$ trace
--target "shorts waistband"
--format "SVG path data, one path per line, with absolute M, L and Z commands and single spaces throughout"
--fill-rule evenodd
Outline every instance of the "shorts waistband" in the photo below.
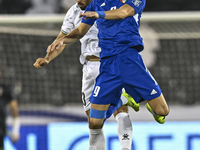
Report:
M 93 55 L 90 55 L 86 56 L 86 59 L 89 61 L 99 61 L 101 59 L 98 57 Z
M 100 61 L 92 61 L 86 60 L 84 64 L 85 65 L 99 65 L 100 63 Z
M 131 48 L 130 48 L 126 49 L 126 50 L 121 52 L 121 53 L 115 55 L 102 58 L 100 59 L 102 60 L 106 60 L 107 58 L 112 59 L 118 58 L 119 57 L 128 56 L 140 53 L 138 51 L 138 50 Z

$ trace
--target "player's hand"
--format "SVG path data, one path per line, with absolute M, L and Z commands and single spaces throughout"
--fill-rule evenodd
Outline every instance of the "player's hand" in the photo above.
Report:
M 49 45 L 47 49 L 47 53 L 48 53 L 61 48 L 64 44 L 63 45 L 64 41 L 63 42 L 64 38 L 59 38 L 61 39 L 56 40 L 50 45 Z
M 15 133 L 12 131 L 7 131 L 7 135 L 9 138 L 13 143 L 18 141 L 20 138 L 20 137 L 19 133 Z
M 34 67 L 40 69 L 44 66 L 48 64 L 50 62 L 45 58 L 38 58 L 34 64 L 33 65 Z
M 16 134 L 12 134 L 10 138 L 11 138 L 11 140 L 13 143 L 18 141 L 20 138 L 20 136 Z
M 81 13 L 79 17 L 81 17 L 85 16 L 84 20 L 85 18 L 85 20 L 91 18 L 99 18 L 99 17 L 98 13 L 97 13 L 93 11 L 88 11 L 84 13 Z

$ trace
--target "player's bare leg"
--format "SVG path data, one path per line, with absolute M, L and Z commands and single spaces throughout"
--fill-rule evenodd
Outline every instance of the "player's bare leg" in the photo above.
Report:
M 101 119 L 94 118 L 91 116 L 92 112 L 92 110 L 90 110 L 90 114 L 89 127 L 91 129 L 100 129 L 101 128 L 104 121 L 105 117 L 103 118 L 99 118 Z M 99 111 L 99 112 L 103 111 L 107 111 L 110 105 L 111 104 L 103 105 L 95 104 L 91 103 L 91 109 Z
M 165 121 L 165 115 L 166 117 L 169 113 L 169 108 L 167 104 L 163 95 L 162 93 L 160 96 L 156 98 L 149 101 L 148 102 L 147 106 L 146 104 L 147 109 L 151 112 L 157 122 L 163 124 Z
M 87 110 L 86 113 L 89 119 L 90 114 L 90 110 Z
M 118 124 L 118 135 L 121 145 L 122 150 L 131 150 L 132 140 L 132 125 L 131 121 L 129 117 L 128 111 L 128 107 L 124 105 L 122 105 L 119 109 L 114 112 L 114 114 L 113 114 L 116 119 L 116 120 Z
M 128 107 L 125 105 L 122 106 L 117 110 L 113 113 L 114 117 L 115 117 L 118 124 L 118 137 L 119 137 L 122 149 L 126 150 L 130 150 L 131 149 L 132 141 L 132 124 L 128 114 Z M 89 110 L 87 112 L 86 110 L 87 117 L 88 115 L 88 120 L 90 115 L 90 110 Z
M 105 105 L 100 105 L 91 103 L 90 115 L 89 120 L 89 126 L 90 130 L 89 139 L 89 150 L 105 150 L 105 138 L 102 129 L 104 120 L 106 116 L 106 112 L 108 109 L 110 105 L 111 104 Z

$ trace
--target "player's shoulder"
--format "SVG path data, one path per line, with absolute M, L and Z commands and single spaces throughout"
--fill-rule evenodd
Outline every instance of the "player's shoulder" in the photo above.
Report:
M 78 7 L 78 3 L 74 3 L 76 4 L 72 5 L 68 11 L 73 12 L 80 11 L 81 10 L 79 6 Z
M 81 11 L 81 10 L 77 3 L 75 3 L 75 4 L 71 6 L 69 10 L 67 12 L 65 16 L 65 19 L 70 17 L 71 18 L 77 17 L 77 15 L 79 15 Z

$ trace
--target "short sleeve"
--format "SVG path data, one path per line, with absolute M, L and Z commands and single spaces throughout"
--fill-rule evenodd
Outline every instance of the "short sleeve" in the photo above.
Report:
M 74 27 L 73 18 L 74 12 L 73 11 L 73 7 L 72 7 L 68 10 L 67 14 L 66 14 L 64 19 L 63 22 L 61 29 L 61 30 L 64 34 L 68 34 L 70 31 L 71 33 L 71 31 Z
M 128 1 L 124 3 L 127 4 L 134 8 L 135 12 L 135 14 L 136 14 L 143 10 L 145 5 L 145 0 L 126 0 Z
M 95 11 L 95 1 L 97 0 L 93 0 L 87 7 L 85 11 L 85 12 L 90 11 Z M 89 25 L 93 25 L 96 20 L 95 18 L 93 19 L 88 19 L 86 20 L 84 19 L 85 17 L 82 18 L 82 23 L 89 24 Z

